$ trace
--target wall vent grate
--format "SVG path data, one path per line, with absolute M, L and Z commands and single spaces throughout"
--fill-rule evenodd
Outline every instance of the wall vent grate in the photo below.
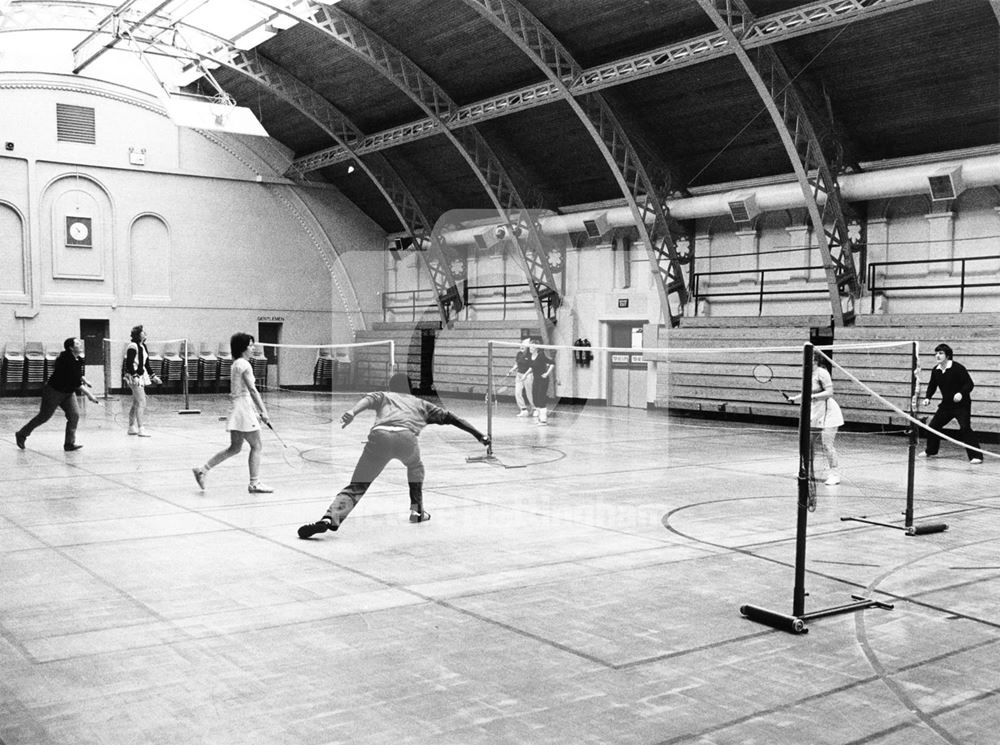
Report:
M 87 144 L 96 144 L 95 109 L 88 107 L 57 103 L 57 140 L 60 141 Z

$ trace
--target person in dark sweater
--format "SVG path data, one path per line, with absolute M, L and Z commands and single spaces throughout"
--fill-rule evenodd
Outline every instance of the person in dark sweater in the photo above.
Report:
M 418 523 L 430 520 L 430 514 L 423 510 L 422 488 L 424 472 L 418 441 L 419 433 L 429 424 L 454 426 L 472 435 L 484 445 L 490 445 L 490 439 L 468 422 L 437 406 L 412 395 L 409 378 L 403 373 L 396 373 L 389 379 L 389 392 L 369 392 L 341 417 L 342 426 L 346 427 L 364 410 L 371 409 L 375 410 L 375 420 L 350 482 L 335 498 L 320 521 L 302 526 L 298 529 L 298 538 L 307 539 L 318 533 L 337 530 L 387 464 L 394 459 L 399 460 L 407 469 L 410 500 L 410 523 Z
M 75 441 L 76 430 L 79 419 L 79 411 L 76 399 L 77 394 L 84 395 L 94 403 L 99 404 L 99 400 L 88 390 L 90 386 L 83 373 L 83 364 L 84 344 L 79 338 L 67 338 L 64 342 L 64 350 L 56 359 L 52 373 L 42 390 L 40 411 L 35 417 L 15 433 L 16 444 L 21 450 L 25 449 L 25 441 L 35 428 L 48 421 L 57 408 L 62 408 L 66 417 L 64 450 L 70 452 L 82 448 Z
M 953 360 L 953 350 L 949 345 L 942 343 L 935 347 L 936 365 L 932 370 L 923 405 L 928 407 L 935 392 L 940 391 L 942 399 L 936 412 L 928 424 L 931 430 L 927 434 L 925 450 L 918 457 L 932 457 L 938 454 L 941 438 L 938 433 L 954 418 L 959 426 L 958 439 L 966 445 L 966 452 L 970 463 L 975 464 L 983 463 L 978 439 L 971 427 L 971 392 L 974 387 L 974 383 L 966 368 L 961 364 Z

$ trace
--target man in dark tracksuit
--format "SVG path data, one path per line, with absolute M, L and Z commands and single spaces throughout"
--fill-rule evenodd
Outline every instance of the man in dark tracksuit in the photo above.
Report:
M 376 419 L 349 484 L 340 491 L 319 522 L 300 526 L 298 536 L 303 539 L 328 530 L 336 531 L 387 464 L 394 459 L 401 461 L 407 469 L 410 500 L 410 522 L 419 523 L 430 519 L 430 514 L 423 510 L 422 489 L 424 471 L 417 437 L 427 424 L 451 425 L 470 433 L 486 446 L 490 439 L 466 421 L 437 406 L 412 395 L 408 376 L 398 372 L 389 379 L 389 392 L 371 392 L 361 398 L 350 411 L 344 413 L 341 418 L 344 427 L 350 424 L 358 413 L 370 408 L 375 410 Z
M 68 452 L 79 450 L 82 446 L 75 444 L 75 437 L 79 416 L 76 396 L 79 392 L 87 396 L 93 403 L 100 403 L 87 389 L 89 385 L 83 374 L 81 358 L 84 350 L 83 342 L 77 338 L 69 338 L 64 341 L 64 350 L 56 359 L 53 372 L 42 390 L 40 411 L 35 417 L 15 433 L 16 444 L 20 449 L 24 449 L 26 440 L 33 430 L 50 419 L 57 408 L 63 408 L 66 418 L 64 450 Z
M 959 434 L 957 438 L 967 446 L 966 451 L 970 463 L 975 464 L 983 463 L 978 439 L 971 427 L 971 394 L 974 384 L 966 368 L 953 360 L 953 351 L 949 345 L 942 343 L 935 347 L 936 364 L 932 371 L 923 405 L 929 406 L 934 393 L 940 389 L 942 399 L 937 410 L 928 425 L 935 432 L 928 432 L 925 451 L 920 454 L 921 457 L 932 457 L 938 454 L 941 437 L 935 433 L 940 431 L 954 418 L 959 426 Z

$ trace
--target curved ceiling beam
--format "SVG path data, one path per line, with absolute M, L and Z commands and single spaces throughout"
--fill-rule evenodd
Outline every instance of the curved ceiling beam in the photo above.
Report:
M 823 145 L 790 76 L 771 46 L 757 47 L 753 59 L 741 43 L 747 28 L 752 28 L 753 16 L 741 0 L 696 0 L 704 11 L 727 37 L 737 57 L 755 88 L 774 123 L 802 190 L 825 270 L 834 323 L 839 326 L 852 323 L 855 315 L 855 304 L 861 293 L 836 174 L 823 151 Z M 821 192 L 825 196 L 821 206 L 818 199 Z
M 581 76 L 582 68 L 549 30 L 515 0 L 465 0 L 466 4 L 474 8 L 512 41 L 546 74 L 584 126 L 601 153 L 633 214 L 639 237 L 646 248 L 651 265 L 655 267 L 662 316 L 675 328 L 679 324 L 688 295 L 681 264 L 672 232 L 683 233 L 683 229 L 669 215 L 664 203 L 667 193 L 658 193 L 650 175 L 654 168 L 668 184 L 672 178 L 667 168 L 648 157 L 644 160 L 638 153 L 605 98 L 596 92 L 574 97 L 569 85 Z M 651 216 L 652 228 L 647 226 Z
M 109 42 L 98 47 L 102 50 L 110 49 L 126 36 L 145 47 L 144 51 L 180 58 L 207 61 L 230 69 L 246 77 L 288 103 L 312 121 L 342 147 L 353 153 L 353 144 L 364 139 L 363 133 L 326 99 L 278 65 L 252 50 L 240 50 L 229 41 L 194 25 L 155 18 L 154 14 L 147 14 L 134 23 L 118 18 Z M 434 286 L 437 305 L 444 324 L 449 323 L 449 314 L 462 308 L 461 294 L 451 273 L 450 261 L 424 212 L 405 183 L 380 153 L 373 153 L 365 160 L 356 157 L 357 166 L 371 179 L 411 238 Z M 197 52 L 177 30 L 198 35 L 213 47 L 207 52 Z M 110 23 L 110 16 L 103 20 L 87 39 L 93 43 L 107 32 L 104 27 Z M 143 31 L 151 36 L 141 37 Z
M 287 8 L 274 5 L 263 0 L 252 0 L 258 4 L 288 15 L 318 30 L 359 57 L 398 87 L 431 118 L 467 163 L 477 177 L 509 231 L 526 273 L 533 302 L 543 324 L 550 315 L 549 310 L 558 307 L 561 299 L 552 274 L 549 255 L 543 243 L 543 236 L 528 218 L 531 213 L 500 161 L 481 134 L 472 126 L 454 132 L 444 124 L 453 117 L 458 107 L 443 89 L 411 60 L 357 20 L 336 8 L 310 0 L 302 0 Z
M 725 34 L 718 30 L 710 33 L 583 70 L 579 77 L 567 85 L 574 97 L 712 60 L 733 53 L 733 48 Z M 749 48 L 775 43 L 802 35 L 830 29 L 895 11 L 928 3 L 934 0 L 823 0 L 781 13 L 759 18 L 749 28 L 742 46 Z M 531 85 L 458 108 L 445 125 L 453 129 L 539 106 L 565 100 L 558 86 L 551 81 Z M 440 133 L 439 121 L 423 119 L 369 135 L 358 147 L 358 152 L 364 153 L 384 149 Z M 298 172 L 304 172 L 347 160 L 349 156 L 338 148 L 327 148 L 296 160 L 291 167 Z

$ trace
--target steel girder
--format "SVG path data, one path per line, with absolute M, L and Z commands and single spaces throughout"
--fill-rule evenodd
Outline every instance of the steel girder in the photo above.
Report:
M 680 226 L 670 217 L 665 205 L 666 192 L 669 188 L 670 173 L 663 165 L 643 162 L 607 101 L 597 92 L 581 94 L 579 101 L 569 87 L 582 74 L 582 68 L 549 30 L 516 0 L 465 0 L 466 4 L 477 10 L 522 50 L 545 74 L 584 125 L 612 172 L 632 213 L 640 239 L 645 245 L 651 263 L 656 269 L 657 286 L 663 316 L 673 327 L 679 324 L 688 295 L 672 231 L 683 232 Z M 653 166 L 664 176 L 665 186 L 658 192 L 649 174 Z M 651 217 L 652 229 L 646 226 Z
M 777 129 L 801 187 L 825 270 L 834 323 L 839 326 L 853 323 L 856 303 L 861 292 L 836 174 L 825 154 L 816 129 L 790 75 L 771 46 L 757 46 L 753 58 L 741 44 L 747 29 L 752 27 L 754 18 L 742 0 L 696 0 L 701 7 L 728 39 L 737 57 L 761 98 Z
M 531 219 L 529 209 L 498 158 L 478 130 L 470 126 L 454 132 L 444 124 L 453 117 L 458 107 L 446 92 L 411 60 L 357 20 L 332 6 L 323 5 L 313 0 L 300 0 L 285 9 L 260 0 L 253 0 L 258 4 L 286 14 L 317 29 L 357 55 L 391 81 L 428 115 L 468 164 L 484 188 L 503 222 L 508 226 L 513 245 L 517 248 L 529 283 L 532 299 L 543 326 L 547 317 L 546 307 L 558 307 L 561 299 L 553 277 L 543 236 Z M 511 212 L 516 212 L 519 222 L 512 219 Z
M 341 112 L 314 90 L 276 64 L 254 51 L 240 50 L 229 41 L 202 29 L 184 23 L 171 23 L 167 26 L 154 27 L 152 14 L 148 14 L 132 25 L 118 17 L 114 25 L 115 38 L 111 44 L 101 46 L 99 50 L 104 51 L 125 36 L 167 55 L 213 62 L 243 75 L 293 106 L 328 134 L 342 147 L 351 152 L 352 143 L 363 140 L 363 133 Z M 404 182 L 380 153 L 371 153 L 366 160 L 356 159 L 358 165 L 374 183 L 413 240 L 413 244 L 433 283 L 437 305 L 443 323 L 448 324 L 451 313 L 462 308 L 462 295 L 451 272 L 451 262 L 421 207 Z M 215 45 L 210 52 L 200 52 L 192 48 L 180 34 L 172 34 L 168 44 L 158 37 L 175 29 L 185 29 L 211 41 Z M 136 32 L 148 26 L 154 34 L 147 38 L 140 37 Z M 101 26 L 87 39 L 96 38 L 102 30 Z M 92 53 L 84 63 L 91 61 L 97 56 Z
M 716 59 L 734 53 L 734 48 L 724 32 L 717 30 L 710 33 L 583 70 L 577 79 L 566 83 L 574 97 Z M 772 44 L 787 39 L 841 26 L 887 13 L 924 4 L 935 0 L 824 0 L 781 13 L 759 18 L 748 27 L 742 46 L 747 49 Z M 525 87 L 457 108 L 450 118 L 418 120 L 369 135 L 357 146 L 357 152 L 364 154 L 440 134 L 442 125 L 454 129 L 565 99 L 559 87 L 552 80 Z M 351 156 L 338 147 L 330 147 L 296 159 L 289 170 L 301 173 L 348 160 Z

